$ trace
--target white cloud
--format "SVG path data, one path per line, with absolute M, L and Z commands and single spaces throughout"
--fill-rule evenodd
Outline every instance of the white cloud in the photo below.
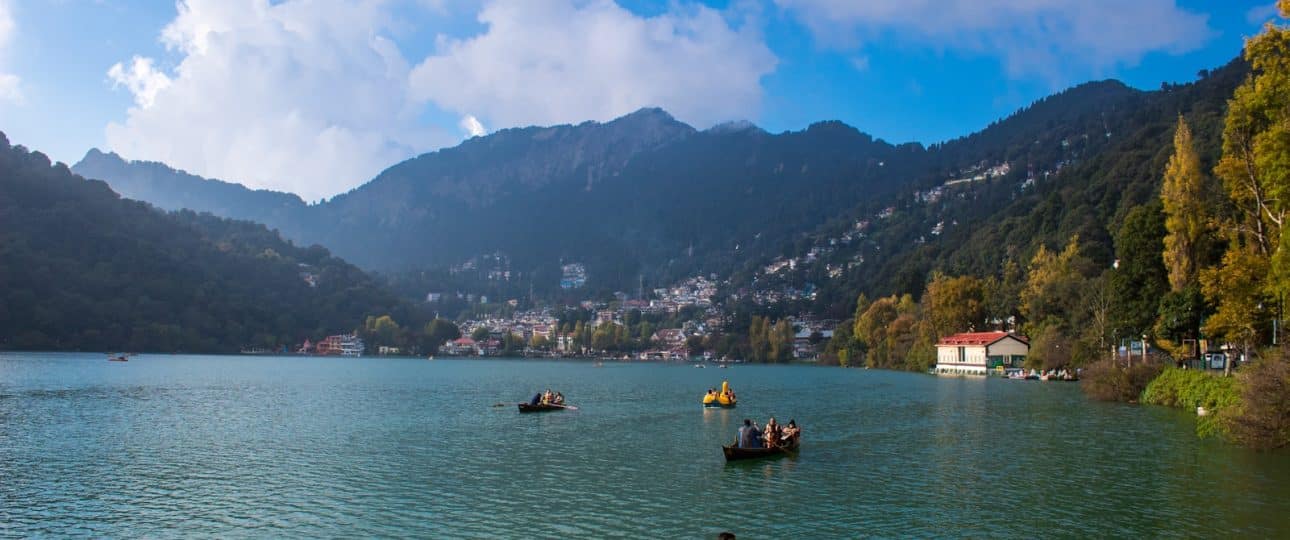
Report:
M 483 33 L 464 39 L 440 38 L 437 51 L 412 71 L 411 86 L 414 96 L 452 112 L 475 115 L 493 126 L 567 123 L 588 120 L 607 120 L 646 106 L 660 106 L 682 120 L 704 127 L 720 121 L 756 116 L 762 97 L 761 78 L 774 70 L 777 59 L 765 45 L 756 25 L 747 22 L 735 28 L 724 14 L 706 7 L 671 4 L 667 12 L 653 17 L 639 17 L 608 0 L 537 0 L 517 2 L 490 2 L 477 17 L 487 27 Z
M 408 99 L 409 64 L 387 34 L 392 24 L 389 7 L 382 1 L 311 0 L 184 0 L 178 4 L 178 16 L 162 31 L 161 40 L 179 59 L 171 73 L 159 71 L 151 58 L 137 58 L 108 70 L 112 81 L 133 93 L 136 102 L 123 122 L 109 124 L 106 129 L 107 146 L 128 158 L 156 160 L 200 174 L 258 187 L 292 191 L 310 200 L 344 191 L 369 180 L 382 169 L 412 155 L 457 140 L 448 131 L 425 126 L 417 120 L 421 105 Z
M 467 135 L 467 137 L 476 137 L 486 135 L 487 131 L 481 122 L 474 115 L 466 115 L 460 121 L 459 126 Z
M 356 187 L 398 160 L 460 140 L 451 124 L 429 127 L 421 115 L 430 106 L 459 117 L 458 129 L 469 137 L 487 133 L 486 127 L 606 120 L 645 106 L 662 106 L 683 120 L 703 124 L 755 115 L 761 100 L 760 78 L 773 70 L 777 60 L 761 40 L 753 9 L 733 8 L 726 12 L 674 3 L 663 15 L 640 18 L 609 0 L 502 0 L 485 4 L 477 15 L 487 30 L 466 40 L 439 36 L 435 52 L 413 68 L 392 39 L 426 21 L 408 21 L 409 5 L 430 19 L 448 9 L 442 0 L 181 0 L 176 18 L 163 29 L 159 38 L 173 57 L 160 61 L 140 56 L 112 66 L 107 73 L 114 86 L 127 89 L 136 100 L 124 120 L 106 126 L 107 147 L 129 158 L 156 160 L 200 174 L 260 187 L 292 191 L 310 200 Z
M 113 82 L 113 87 L 124 86 L 134 95 L 137 107 L 148 108 L 154 103 L 157 93 L 170 86 L 171 80 L 163 73 L 153 68 L 153 59 L 134 56 L 128 69 L 120 62 L 111 67 L 108 72 L 108 76 Z
M 999 57 L 1010 76 L 1023 77 L 1038 75 L 1054 80 L 1070 78 L 1072 69 L 1080 76 L 1100 73 L 1118 65 L 1134 65 L 1149 52 L 1183 53 L 1197 48 L 1213 35 L 1206 15 L 1185 11 L 1172 0 L 775 0 L 777 4 L 802 20 L 822 44 L 846 49 L 867 42 L 894 42 L 906 47 L 936 50 L 959 50 Z
M 7 46 L 16 30 L 16 24 L 13 19 L 12 11 L 7 0 L 0 0 L 0 61 L 3 61 L 3 57 L 8 53 Z M 0 102 L 9 102 L 19 104 L 23 103 L 23 95 L 21 91 L 21 79 L 16 75 L 0 70 Z

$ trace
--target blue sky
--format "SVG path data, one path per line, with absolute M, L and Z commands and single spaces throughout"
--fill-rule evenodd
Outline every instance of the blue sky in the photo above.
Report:
M 127 158 L 157 160 L 203 175 L 297 193 L 312 201 L 354 188 L 397 160 L 457 143 L 465 137 L 511 126 L 607 120 L 643 106 L 661 106 L 700 129 L 727 120 L 748 119 L 771 131 L 798 130 L 818 120 L 838 119 L 888 141 L 933 143 L 969 133 L 1045 95 L 1091 79 L 1116 78 L 1143 89 L 1192 80 L 1198 70 L 1219 66 L 1238 54 L 1243 41 L 1272 16 L 1271 2 L 1167 0 L 733 0 L 729 1 L 493 0 L 159 0 L 0 0 L 0 128 L 10 139 L 71 164 L 92 146 L 117 151 Z

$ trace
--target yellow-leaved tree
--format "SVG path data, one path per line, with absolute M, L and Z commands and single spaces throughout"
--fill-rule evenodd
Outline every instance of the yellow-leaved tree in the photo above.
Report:
M 1202 258 L 1208 250 L 1208 242 L 1210 238 L 1211 202 L 1200 160 L 1195 149 L 1190 128 L 1183 117 L 1179 116 L 1174 138 L 1174 152 L 1167 165 L 1161 190 L 1161 195 L 1165 216 L 1164 260 L 1171 290 L 1178 293 L 1197 282 Z

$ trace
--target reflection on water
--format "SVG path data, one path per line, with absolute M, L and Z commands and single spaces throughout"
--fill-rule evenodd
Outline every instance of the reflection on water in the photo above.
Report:
M 1193 417 L 1168 409 L 1087 402 L 1073 384 L 946 378 L 871 370 L 749 366 L 717 371 L 654 365 L 444 360 L 140 356 L 127 363 L 108 363 L 99 355 L 0 354 L 0 535 L 101 536 L 266 536 L 597 537 L 615 534 L 648 537 L 703 537 L 728 529 L 746 537 L 965 536 L 976 537 L 1285 536 L 1290 505 L 1290 465 L 1285 454 L 1258 454 L 1195 438 Z M 762 424 L 772 415 L 804 426 L 800 454 L 776 460 L 725 464 L 719 446 L 731 442 L 744 417 Z M 562 391 L 580 411 L 519 415 L 512 405 L 547 387 Z M 703 409 L 700 397 L 726 377 L 741 397 L 737 409 Z

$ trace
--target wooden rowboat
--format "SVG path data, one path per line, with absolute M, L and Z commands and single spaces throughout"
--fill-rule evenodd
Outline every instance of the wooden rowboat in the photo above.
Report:
M 535 405 L 527 403 L 519 403 L 518 408 L 520 413 L 527 413 L 546 412 L 568 410 L 576 410 L 576 407 L 566 405 L 546 404 L 539 404 Z
M 739 448 L 733 445 L 729 446 L 723 446 L 723 452 L 727 461 L 743 460 L 764 458 L 779 457 L 796 453 L 800 445 L 800 440 L 796 440 L 791 445 L 772 448 Z

